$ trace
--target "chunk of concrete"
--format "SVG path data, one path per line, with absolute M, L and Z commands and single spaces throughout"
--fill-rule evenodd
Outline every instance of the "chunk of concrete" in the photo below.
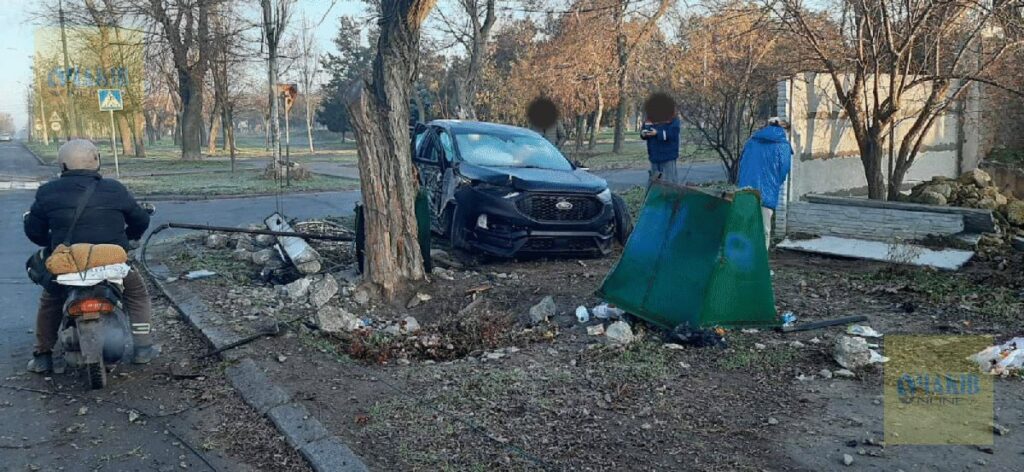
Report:
M 359 318 L 341 307 L 330 305 L 319 308 L 316 317 L 317 326 L 322 330 L 329 333 L 351 332 L 362 328 L 363 325 Z
M 313 282 L 309 289 L 309 301 L 317 308 L 324 306 L 329 300 L 337 294 L 339 290 L 339 286 L 335 278 L 330 273 L 316 278 Z

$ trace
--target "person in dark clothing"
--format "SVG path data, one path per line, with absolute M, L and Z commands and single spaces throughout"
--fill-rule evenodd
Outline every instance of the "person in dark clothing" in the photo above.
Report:
M 89 140 L 76 139 L 67 142 L 59 149 L 58 160 L 61 167 L 61 176 L 39 187 L 30 210 L 24 217 L 24 231 L 30 241 L 51 251 L 65 240 L 74 218 L 76 207 L 89 186 L 95 181 L 96 187 L 73 230 L 70 243 L 114 244 L 130 250 L 130 241 L 140 239 L 148 227 L 150 220 L 149 214 L 136 201 L 130 192 L 119 181 L 103 178 L 99 173 L 99 151 Z M 135 351 L 133 362 L 142 364 L 150 362 L 160 351 L 153 345 L 151 333 L 151 302 L 146 286 L 137 270 L 132 270 L 123 282 L 124 290 L 123 302 L 131 320 Z M 51 350 L 56 342 L 65 295 L 61 293 L 51 293 L 44 289 L 37 314 L 36 347 L 28 371 L 44 373 L 52 370 Z
M 681 124 L 674 100 L 666 94 L 658 93 L 652 95 L 645 103 L 646 120 L 640 138 L 646 141 L 649 161 L 651 165 L 650 175 L 652 179 L 657 178 L 671 182 L 677 182 L 677 161 L 679 157 Z

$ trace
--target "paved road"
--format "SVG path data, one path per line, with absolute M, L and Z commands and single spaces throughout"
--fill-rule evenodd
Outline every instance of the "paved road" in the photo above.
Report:
M 719 162 L 678 162 L 678 175 L 681 182 L 688 184 L 697 184 L 723 181 L 727 180 L 727 173 L 723 164 Z M 625 190 L 633 187 L 647 185 L 648 177 L 648 169 L 619 169 L 615 170 L 594 171 L 594 173 L 606 179 L 613 190 Z

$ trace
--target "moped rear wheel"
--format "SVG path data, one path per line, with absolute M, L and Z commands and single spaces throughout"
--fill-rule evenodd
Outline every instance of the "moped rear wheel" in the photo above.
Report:
M 107 373 L 102 358 L 99 362 L 86 365 L 86 371 L 89 384 L 91 389 L 101 389 L 105 387 L 107 382 Z

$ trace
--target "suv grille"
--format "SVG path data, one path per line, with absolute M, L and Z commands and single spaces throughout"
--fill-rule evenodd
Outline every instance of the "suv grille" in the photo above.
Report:
M 602 209 L 602 204 L 594 197 L 583 196 L 529 195 L 516 203 L 518 209 L 524 214 L 535 220 L 542 221 L 586 221 L 591 220 L 598 216 Z

